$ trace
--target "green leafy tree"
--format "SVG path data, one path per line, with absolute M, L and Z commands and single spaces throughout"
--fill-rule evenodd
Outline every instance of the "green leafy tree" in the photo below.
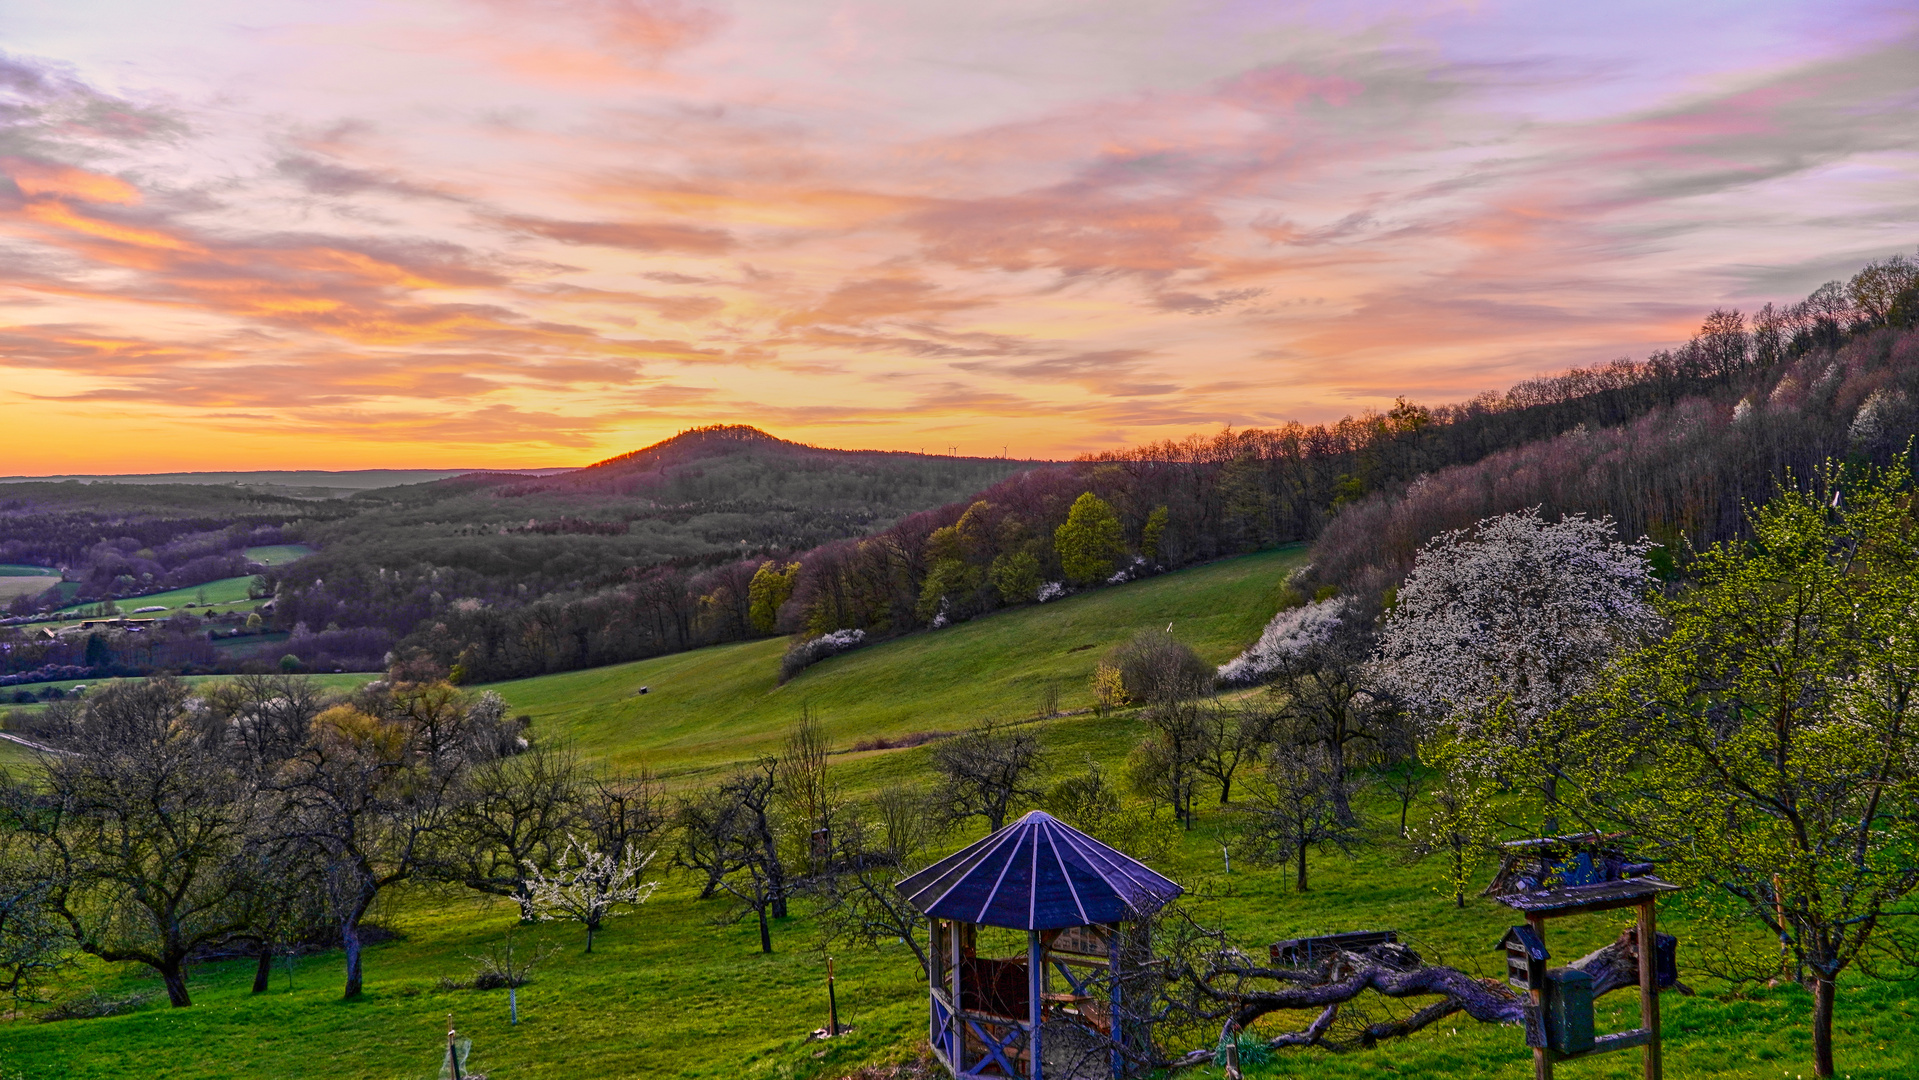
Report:
M 1170 522 L 1169 508 L 1163 505 L 1155 508 L 1149 514 L 1142 531 L 1141 554 L 1150 560 L 1158 557 L 1161 551 L 1165 532 Z
M 929 535 L 924 548 L 928 568 L 916 609 L 920 619 L 931 621 L 943 611 L 955 617 L 966 617 L 976 612 L 987 598 L 981 595 L 988 581 L 993 545 L 988 519 L 992 509 L 989 503 L 979 501 L 972 504 L 953 525 L 936 529 Z
M 1066 576 L 1079 584 L 1101 581 L 1113 572 L 1114 558 L 1123 551 L 1121 523 L 1111 505 L 1090 492 L 1085 492 L 1072 504 L 1066 521 L 1055 530 L 1055 546 Z
M 1038 557 L 1029 550 L 1022 549 L 1001 554 L 989 567 L 988 576 L 1004 602 L 1009 604 L 1029 602 L 1034 599 L 1041 585 L 1041 567 Z
M 775 633 L 779 609 L 791 598 L 800 570 L 799 562 L 790 562 L 783 565 L 770 561 L 761 565 L 750 580 L 748 585 L 749 605 L 749 619 L 754 629 L 763 634 Z
M 1735 934 L 1707 944 L 1718 973 L 1740 980 L 1778 975 L 1783 956 L 1814 993 L 1813 1033 L 1815 1075 L 1833 1076 L 1832 1030 L 1836 983 L 1851 968 L 1871 974 L 1887 950 L 1911 955 L 1915 930 L 1908 926 L 1919 881 L 1919 572 L 1911 472 L 1903 467 L 1848 483 L 1835 469 L 1810 491 L 1789 491 L 1750 515 L 1752 539 L 1703 551 L 1696 564 L 1697 586 L 1666 606 L 1671 635 L 1623 662 L 1597 716 L 1568 729 L 1582 734 L 1591 768 L 1587 805 L 1602 820 L 1625 827 L 1666 876 L 1696 887 L 1696 901 L 1729 920 L 1763 924 L 1771 941 Z

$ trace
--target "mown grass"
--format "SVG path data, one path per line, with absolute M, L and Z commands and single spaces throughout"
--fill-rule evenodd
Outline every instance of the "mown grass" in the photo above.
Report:
M 151 594 L 114 600 L 122 616 L 131 616 L 137 607 L 164 606 L 169 614 L 191 603 L 199 614 L 251 611 L 264 601 L 248 598 L 248 591 L 253 578 L 249 576 L 239 576 Z M 56 612 L 59 622 L 33 625 L 69 625 L 95 616 L 83 614 L 98 608 L 97 602 L 67 607 Z
M 243 555 L 248 560 L 270 566 L 282 566 L 314 553 L 316 549 L 304 544 L 259 545 L 244 549 Z
M 795 1080 L 841 1076 L 859 1064 L 913 1057 L 924 1039 L 924 988 L 904 947 L 837 950 L 841 1015 L 855 1034 L 820 1045 L 805 1036 L 825 1023 L 824 956 L 806 904 L 774 928 L 776 954 L 760 956 L 752 923 L 724 921 L 725 903 L 698 901 L 691 883 L 660 865 L 666 886 L 640 913 L 613 920 L 588 957 L 572 925 L 534 928 L 565 946 L 521 993 L 522 1024 L 507 1025 L 505 993 L 439 990 L 439 979 L 468 977 L 478 955 L 515 925 L 515 910 L 455 891 L 419 889 L 396 897 L 383 916 L 405 936 L 369 950 L 366 997 L 350 1004 L 337 999 L 343 969 L 337 953 L 301 959 L 290 990 L 280 970 L 268 995 L 250 996 L 251 961 L 208 963 L 194 972 L 192 1009 L 169 1010 L 160 997 L 128 1016 L 56 1024 L 0 1023 L 0 1073 L 71 1080 L 137 1075 L 382 1080 L 436 1076 L 447 1013 L 476 1044 L 472 1068 L 503 1078 L 658 1077 Z M 1293 555 L 1240 559 L 1178 575 L 874 647 L 824 664 L 781 691 L 770 687 L 777 648 L 749 644 L 614 669 L 499 685 L 510 701 L 537 714 L 536 732 L 564 732 L 607 761 L 663 760 L 689 773 L 771 748 L 803 699 L 813 701 L 841 746 L 856 736 L 962 726 L 982 714 L 1014 718 L 1032 712 L 1035 679 L 1060 678 L 1070 708 L 1096 656 L 1147 618 L 1174 626 L 1213 660 L 1248 642 L 1272 609 L 1268 590 Z M 1492 948 L 1511 913 L 1479 899 L 1460 911 L 1434 890 L 1435 865 L 1410 862 L 1390 829 L 1350 859 L 1334 851 L 1311 858 L 1312 892 L 1295 894 L 1287 871 L 1248 867 L 1239 852 L 1225 875 L 1213 831 L 1226 815 L 1210 806 L 1160 867 L 1189 887 L 1192 913 L 1255 951 L 1274 939 L 1351 929 L 1397 928 L 1429 958 L 1493 976 L 1501 969 Z M 1702 993 L 1664 1001 L 1668 1077 L 1754 1080 L 1811 1075 L 1806 995 L 1794 986 L 1738 998 L 1689 970 L 1684 899 L 1662 904 L 1662 927 L 1681 935 L 1681 974 Z M 1250 1075 L 1265 1077 L 1449 1077 L 1518 1080 L 1532 1073 L 1517 1029 L 1479 1025 L 1461 1017 L 1368 1052 L 1287 1051 Z M 1861 1079 L 1919 1076 L 1919 982 L 1843 984 L 1836 1036 L 1841 1074 Z M 1086 756 L 1116 768 L 1142 733 L 1137 716 L 1071 716 L 1035 722 L 1054 772 L 1073 771 Z M 924 782 L 929 746 L 834 756 L 834 769 L 849 795 L 862 798 L 888 785 Z M 1554 954 L 1571 958 L 1617 934 L 1623 915 L 1553 923 Z M 644 681 L 678 708 L 699 708 L 718 731 L 702 736 L 685 723 L 625 710 L 625 695 Z M 137 968 L 84 963 L 61 992 L 157 987 Z M 1560 1066 L 1564 1076 L 1621 1079 L 1640 1074 L 1637 1054 Z M 1601 1000 L 1603 1030 L 1635 1024 L 1635 996 L 1625 991 Z M 1264 1030 L 1304 1026 L 1304 1014 L 1270 1017 Z M 954 848 L 979 832 L 949 838 Z
M 1108 651 L 1140 630 L 1167 626 L 1211 663 L 1224 663 L 1254 639 L 1276 608 L 1283 576 L 1304 557 L 1297 547 L 1225 560 L 1117 588 L 1097 590 L 871 646 L 817 664 L 783 686 L 776 682 L 785 639 L 747 642 L 603 668 L 490 685 L 518 712 L 534 716 L 536 734 L 571 740 L 586 757 L 625 766 L 644 759 L 667 771 L 704 767 L 774 751 L 804 705 L 816 710 L 830 738 L 843 749 L 859 739 L 967 727 L 983 719 L 1015 720 L 1034 717 L 1048 684 L 1058 686 L 1062 711 L 1090 707 L 1092 670 Z
M 12 564 L 0 564 L 0 601 L 6 601 L 21 595 L 37 596 L 56 584 L 60 576 L 58 571 L 36 566 Z
M 251 962 L 205 964 L 194 974 L 192 1009 L 169 1010 L 161 997 L 126 1017 L 52 1024 L 0 1023 L 0 1067 L 60 1080 L 150 1074 L 184 1078 L 425 1078 L 435 1076 L 447 1014 L 476 1044 L 473 1066 L 495 1078 L 678 1077 L 803 1080 L 841 1075 L 860 1064 L 915 1055 L 924 1023 L 924 988 L 904 947 L 836 950 L 840 1013 L 856 1034 L 822 1045 L 805 1037 L 826 1022 L 822 954 L 804 905 L 775 929 L 776 954 L 761 957 L 751 923 L 722 923 L 723 902 L 699 902 L 686 882 L 664 873 L 670 884 L 638 914 L 614 919 L 585 956 L 577 929 L 559 924 L 531 930 L 563 946 L 520 994 L 522 1023 L 508 1025 L 504 992 L 442 991 L 438 980 L 470 976 L 474 956 L 501 939 L 516 922 L 513 909 L 447 893 L 417 893 L 388 913 L 405 938 L 368 951 L 368 995 L 353 1004 L 337 999 L 343 969 L 337 953 L 299 960 L 290 991 L 282 968 L 266 996 L 250 996 Z M 1313 891 L 1296 895 L 1286 873 L 1238 866 L 1225 876 L 1203 822 L 1161 866 L 1183 883 L 1208 893 L 1191 903 L 1195 915 L 1256 951 L 1272 940 L 1314 932 L 1393 927 L 1430 958 L 1495 976 L 1500 960 L 1490 949 L 1511 914 L 1479 899 L 1462 912 L 1430 888 L 1433 867 L 1402 865 L 1396 844 L 1373 846 L 1351 861 L 1335 853 L 1312 859 Z M 1811 1075 L 1807 994 L 1795 987 L 1737 997 L 1686 970 L 1682 943 L 1682 975 L 1701 989 L 1699 997 L 1666 997 L 1667 1076 L 1732 1080 Z M 1455 1017 L 1409 1038 L 1357 1053 L 1286 1050 L 1254 1076 L 1352 1078 L 1390 1076 L 1518 1080 L 1531 1074 L 1519 1031 Z M 1842 1075 L 1891 1079 L 1919 1075 L 1919 983 L 1845 983 L 1835 1036 Z M 1046 730 L 1054 748 L 1117 745 L 1131 719 L 1056 720 Z M 1621 920 L 1597 915 L 1578 926 L 1562 919 L 1550 931 L 1556 954 L 1572 957 L 1614 936 Z M 116 993 L 157 984 L 130 968 L 88 964 L 69 983 Z M 1568 1076 L 1621 1079 L 1639 1076 L 1638 1055 L 1630 1052 L 1561 1068 Z M 1601 1030 L 1624 1029 L 1637 1023 L 1636 999 L 1629 990 L 1600 999 Z M 1668 900 L 1661 911 L 1664 928 L 1688 937 L 1681 906 Z M 1258 1030 L 1297 1029 L 1311 1016 L 1275 1013 Z M 865 789 L 885 775 L 876 771 L 852 779 Z M 1395 1005 L 1363 1003 L 1377 1017 Z

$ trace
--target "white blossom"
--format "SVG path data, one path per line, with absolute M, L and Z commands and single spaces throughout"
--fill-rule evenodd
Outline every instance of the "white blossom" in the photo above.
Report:
M 1380 680 L 1428 723 L 1450 723 L 1464 734 L 1493 734 L 1482 729 L 1497 709 L 1504 714 L 1506 738 L 1523 738 L 1533 723 L 1591 685 L 1602 667 L 1631 637 L 1649 628 L 1647 541 L 1617 542 L 1612 521 L 1572 515 L 1555 524 L 1544 521 L 1537 508 L 1479 522 L 1475 529 L 1452 531 L 1433 538 L 1418 557 L 1385 621 L 1378 658 Z
M 1047 582 L 1040 587 L 1036 596 L 1036 602 L 1043 603 L 1065 596 L 1068 591 L 1063 582 Z
M 469 709 L 468 716 L 476 722 L 498 724 L 506 717 L 509 706 L 505 699 L 495 691 L 487 690 L 482 693 Z
M 605 918 L 645 902 L 659 886 L 659 881 L 642 882 L 638 879 L 656 853 L 641 853 L 628 846 L 617 854 L 595 851 L 575 838 L 569 837 L 567 848 L 550 874 L 527 862 L 529 903 L 537 919 L 544 921 L 559 919 L 581 922 L 587 930 L 587 951 L 591 952 L 592 938 Z
M 1347 599 L 1338 597 L 1280 611 L 1270 620 L 1258 641 L 1238 656 L 1218 668 L 1218 680 L 1222 685 L 1233 686 L 1251 685 L 1263 681 L 1287 661 L 1299 658 L 1313 647 L 1330 641 L 1349 605 Z
M 1882 389 L 1874 391 L 1861 406 L 1849 430 L 1849 439 L 1854 446 L 1870 448 L 1879 444 L 1888 432 L 1896 413 L 1907 403 L 1907 395 L 1902 391 Z

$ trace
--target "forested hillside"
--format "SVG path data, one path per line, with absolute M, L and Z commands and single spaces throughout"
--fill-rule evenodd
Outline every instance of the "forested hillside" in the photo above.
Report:
M 150 485 L 67 482 L 0 484 L 0 563 L 65 569 L 65 579 L 77 585 L 65 599 L 82 601 L 128 596 L 206 582 L 248 572 L 241 553 L 246 547 L 282 543 L 290 527 L 352 512 L 336 504 L 306 501 L 208 485 Z M 13 614 L 20 615 L 52 603 L 24 595 L 15 599 Z
M 1310 580 L 1314 587 L 1382 589 L 1403 572 L 1413 550 L 1438 529 L 1459 527 L 1510 504 L 1613 513 L 1623 527 L 1675 546 L 1681 536 L 1705 542 L 1736 528 L 1741 501 L 1764 497 L 1787 474 L 1803 477 L 1827 457 L 1852 452 L 1883 459 L 1919 428 L 1912 324 L 1919 320 L 1918 264 L 1895 257 L 1784 308 L 1768 304 L 1753 316 L 1716 310 L 1680 349 L 1533 380 L 1453 406 L 1428 407 L 1402 401 L 1392 410 L 1322 425 L 1291 424 L 1143 446 L 1013 475 L 966 500 L 914 514 L 873 535 L 763 554 L 697 571 L 686 564 L 634 570 L 615 587 L 525 604 L 450 604 L 406 641 L 474 678 L 499 678 L 584 667 L 776 632 L 813 638 L 856 629 L 869 639 L 962 620 L 983 612 L 1273 544 L 1324 537 Z M 579 483 L 573 473 L 526 488 Z

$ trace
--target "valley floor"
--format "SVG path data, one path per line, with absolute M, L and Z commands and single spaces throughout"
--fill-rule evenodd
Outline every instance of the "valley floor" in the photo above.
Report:
M 506 992 L 441 989 L 441 979 L 469 979 L 475 960 L 516 926 L 516 909 L 463 891 L 418 889 L 398 896 L 381 916 L 403 936 L 368 950 L 364 998 L 340 1002 L 340 955 L 311 956 L 275 973 L 269 993 L 250 996 L 251 960 L 209 963 L 193 973 L 194 1007 L 170 1010 L 160 995 L 123 1017 L 45 1024 L 23 1017 L 0 1023 L 0 1078 L 7 1080 L 130 1077 L 367 1080 L 437 1077 L 448 1016 L 475 1043 L 471 1068 L 497 1080 L 668 1077 L 786 1080 L 839 1077 L 864 1063 L 901 1060 L 920 1052 L 926 1023 L 925 988 L 907 948 L 836 948 L 840 1013 L 854 1033 L 821 1045 L 806 1036 L 826 1023 L 825 955 L 804 902 L 774 928 L 775 954 L 760 956 L 752 923 L 726 921 L 723 901 L 702 901 L 662 855 L 655 866 L 666 885 L 639 913 L 612 919 L 588 956 L 572 924 L 548 924 L 517 932 L 561 946 L 520 993 L 521 1023 L 508 1024 Z M 1173 627 L 1209 661 L 1221 662 L 1257 637 L 1297 551 L 1245 557 L 887 643 L 823 663 L 782 688 L 774 684 L 781 642 L 752 643 L 491 687 L 534 718 L 537 736 L 572 740 L 586 756 L 614 766 L 654 762 L 676 783 L 696 782 L 730 762 L 773 749 L 804 703 L 816 708 L 837 748 L 866 738 L 962 728 L 983 717 L 1034 721 L 1056 774 L 1094 758 L 1116 771 L 1142 732 L 1130 714 L 1034 719 L 1045 685 L 1057 681 L 1064 710 L 1088 705 L 1087 675 L 1106 650 L 1140 628 Z M 1194 917 L 1225 928 L 1249 951 L 1281 938 L 1354 929 L 1397 928 L 1426 958 L 1494 976 L 1503 968 L 1494 946 L 1511 913 L 1476 898 L 1462 911 L 1436 892 L 1437 866 L 1407 860 L 1393 828 L 1350 860 L 1334 851 L 1312 857 L 1312 892 L 1293 893 L 1290 872 L 1244 866 L 1224 874 L 1215 828 L 1225 815 L 1209 806 L 1159 867 L 1187 887 Z M 1700 996 L 1666 998 L 1667 1076 L 1761 1080 L 1811 1075 L 1807 995 L 1793 987 L 1738 997 L 1687 969 L 1690 928 L 1682 899 L 1662 905 L 1662 927 L 1681 936 L 1680 970 Z M 1391 1076 L 1520 1080 L 1532 1073 L 1518 1029 L 1482 1026 L 1462 1017 L 1369 1052 L 1284 1051 L 1252 1076 L 1349 1078 Z M 1860 1079 L 1919 1077 L 1919 982 L 1847 981 L 1841 990 L 1836 1033 L 1841 1074 Z M 836 754 L 839 780 L 854 798 L 924 777 L 929 747 Z M 61 993 L 157 991 L 140 968 L 84 962 Z M 1554 949 L 1573 956 L 1614 937 L 1620 923 L 1604 915 L 1555 927 Z M 1636 1054 L 1561 1066 L 1577 1080 L 1638 1076 Z M 1631 1027 L 1637 999 L 1625 992 L 1600 999 L 1602 1028 Z M 1310 1016 L 1269 1017 L 1269 1030 L 1304 1027 Z M 1373 1001 L 1377 1015 L 1409 1008 Z

